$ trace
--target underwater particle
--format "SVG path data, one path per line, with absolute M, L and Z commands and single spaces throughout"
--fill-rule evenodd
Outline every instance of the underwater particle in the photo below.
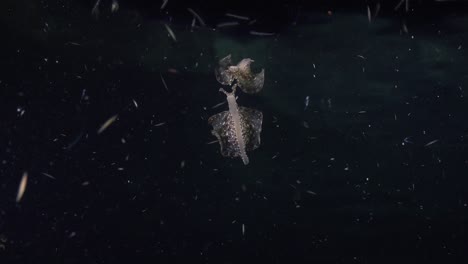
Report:
M 260 137 L 262 126 L 263 114 L 259 110 L 243 107 L 239 107 L 236 102 L 235 93 L 237 85 L 236 83 L 232 89 L 231 93 L 226 92 L 221 87 L 220 91 L 224 93 L 228 102 L 229 110 L 213 115 L 208 119 L 208 123 L 213 126 L 212 134 L 217 137 L 221 150 L 222 156 L 234 158 L 235 157 L 241 157 L 245 166 L 250 162 L 246 152 L 253 150 L 260 146 Z
M 216 28 L 221 28 L 235 26 L 239 25 L 239 22 L 235 21 L 231 22 L 228 22 L 220 23 L 216 25 Z
M 225 101 L 220 103 L 219 103 L 211 107 L 211 109 L 214 109 L 219 107 L 220 106 L 225 104 L 227 102 Z
M 175 42 L 177 42 L 176 36 L 175 35 L 171 28 L 166 24 L 164 22 L 164 25 L 170 36 L 173 40 Z
M 250 18 L 245 16 L 238 15 L 230 13 L 226 13 L 225 16 L 235 18 L 241 20 L 246 20 L 246 21 L 250 20 Z
M 106 130 L 111 124 L 115 122 L 118 116 L 119 115 L 115 115 L 111 117 L 104 122 L 99 129 L 98 128 L 97 134 L 100 134 Z
M 304 103 L 305 107 L 304 105 L 304 112 L 306 110 L 309 105 L 309 96 L 306 96 L 305 99 Z
M 277 33 L 267 32 L 251 31 L 249 31 L 249 34 L 257 36 L 272 36 L 276 34 Z
M 47 177 L 55 180 L 56 178 L 53 176 L 47 173 L 42 172 L 41 174 Z
M 119 4 L 117 0 L 112 0 L 111 8 L 111 12 L 113 13 L 118 11 L 119 7 Z
M 435 140 L 433 140 L 424 145 L 424 147 L 427 147 L 438 142 L 440 140 L 437 139 Z
M 394 11 L 397 11 L 401 6 L 404 2 L 406 0 L 402 0 L 395 6 Z
M 99 5 L 101 1 L 102 0 L 97 0 L 95 4 L 92 9 L 91 14 L 97 19 L 99 16 Z
M 161 73 L 160 76 L 160 77 L 163 84 L 167 92 L 168 91 L 169 91 L 168 87 Z
M 194 19 L 195 17 L 204 28 L 206 25 L 204 21 L 193 9 L 189 8 L 186 9 L 194 16 Z
M 168 2 L 168 0 L 163 0 L 163 2 L 160 8 L 161 10 L 164 9 Z
M 369 23 L 373 22 L 372 21 L 371 12 L 369 5 L 367 5 L 367 14 Z
M 25 192 L 27 184 L 28 178 L 28 173 L 25 171 L 22 176 L 18 189 L 16 198 L 16 202 L 19 203 L 21 200 Z

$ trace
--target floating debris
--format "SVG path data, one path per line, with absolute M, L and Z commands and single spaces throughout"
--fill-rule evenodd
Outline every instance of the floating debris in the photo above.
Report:
M 160 8 L 161 10 L 164 9 L 168 2 L 168 0 L 163 0 L 163 2 Z
M 312 195 L 317 195 L 315 192 L 308 190 L 305 192 Z
M 170 36 L 173 40 L 175 42 L 177 42 L 176 36 L 175 35 L 171 28 L 166 24 L 164 24 L 164 25 Z
M 427 147 L 438 142 L 440 140 L 437 139 L 432 141 L 431 141 L 424 145 L 424 147 Z
M 245 236 L 245 224 L 242 224 L 242 235 Z
M 230 13 L 226 13 L 225 16 L 226 16 L 242 20 L 246 20 L 246 21 L 250 20 L 250 18 L 245 16 L 238 15 Z
M 357 55 L 357 57 L 358 57 L 365 60 L 366 58 L 362 55 Z
M 67 42 L 64 44 L 68 45 L 67 44 L 76 46 L 80 46 L 82 45 L 76 42 Z
M 405 21 L 403 21 L 402 26 L 402 31 L 407 34 L 409 31 L 408 29 Z
M 43 173 L 45 172 L 41 173 L 43 175 L 47 177 L 55 180 L 56 178 L 53 176 L 47 173 Z
M 220 106 L 225 104 L 227 102 L 225 101 L 220 103 L 219 103 L 211 107 L 211 109 L 214 109 L 219 107 Z
M 218 140 L 215 140 L 211 141 L 205 144 L 209 144 L 207 145 L 212 144 L 219 142 L 218 141 Z
M 373 22 L 372 21 L 371 11 L 369 5 L 367 5 L 367 14 L 369 23 Z
M 304 110 L 304 112 L 307 108 L 309 104 L 309 96 L 306 96 L 305 99 L 304 106 L 305 104 Z
M 169 91 L 168 87 L 162 75 L 163 74 L 160 74 L 161 80 L 167 92 L 168 91 Z
M 115 122 L 118 116 L 119 115 L 115 115 L 111 117 L 105 122 L 104 122 L 102 126 L 98 129 L 97 134 L 101 134 L 105 130 L 114 122 Z
M 235 21 L 231 22 L 228 22 L 220 23 L 216 25 L 216 28 L 220 28 L 227 27 L 235 26 L 239 25 L 239 22 Z
M 202 18 L 192 9 L 191 8 L 187 8 L 187 9 L 199 22 L 204 28 L 206 25 Z
M 402 0 L 395 6 L 394 11 L 397 11 L 401 6 L 404 2 L 406 0 Z
M 381 5 L 380 6 L 380 2 L 379 1 L 376 5 L 376 8 L 374 14 L 374 21 L 376 19 L 379 13 Z
M 277 33 L 267 32 L 263 32 L 253 31 L 248 32 L 252 35 L 261 36 L 272 36 L 276 34 Z
M 191 25 L 191 32 L 192 32 L 194 27 L 195 27 L 196 22 L 196 18 L 194 17 L 193 17 Z
M 118 11 L 119 7 L 119 4 L 117 0 L 112 0 L 111 8 L 111 12 L 113 13 Z
M 138 106 L 137 102 L 133 99 L 132 100 L 136 108 L 138 108 Z
M 26 189 L 28 177 L 28 173 L 26 172 L 24 172 L 22 176 L 22 177 L 18 190 L 16 200 L 17 204 L 18 203 L 20 202 L 23 196 Z
M 368 113 L 364 110 L 360 111 L 357 113 L 361 114 Z
M 413 138 L 411 136 L 407 136 L 409 137 L 405 137 L 403 140 L 403 143 L 409 144 L 414 144 L 414 142 L 409 139 Z M 405 144 L 401 144 L 403 145 Z
M 102 0 L 97 0 L 95 4 L 92 9 L 91 14 L 97 19 L 99 16 L 99 5 L 101 1 Z
M 158 127 L 166 124 L 166 122 L 160 122 L 162 123 L 155 124 L 154 127 Z
M 170 68 L 166 71 L 172 74 L 177 74 L 180 72 L 178 70 L 173 68 Z

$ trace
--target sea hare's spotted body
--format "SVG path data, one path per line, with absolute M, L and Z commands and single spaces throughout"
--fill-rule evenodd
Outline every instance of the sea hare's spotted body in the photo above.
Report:
M 219 61 L 219 67 L 215 70 L 215 74 L 216 78 L 221 84 L 226 85 L 231 85 L 235 79 L 237 81 L 237 85 L 241 88 L 243 92 L 250 94 L 257 93 L 263 88 L 264 82 L 264 69 L 262 69 L 260 73 L 254 74 L 251 72 L 250 65 L 254 60 L 247 58 L 242 60 L 235 66 L 232 65 L 231 55 L 229 55 Z
M 235 91 L 238 84 L 235 84 L 230 94 L 221 89 L 219 90 L 226 94 L 229 107 L 229 111 L 225 111 L 212 116 L 209 118 L 208 123 L 213 126 L 212 134 L 216 136 L 220 144 L 222 155 L 228 157 L 241 157 L 246 166 L 249 162 L 246 152 L 258 148 L 260 144 L 260 135 L 262 128 L 262 121 L 263 117 L 262 112 L 254 109 L 243 107 L 238 107 L 235 96 Z

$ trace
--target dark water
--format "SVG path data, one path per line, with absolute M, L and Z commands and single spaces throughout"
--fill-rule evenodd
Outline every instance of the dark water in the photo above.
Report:
M 352 6 L 337 3 L 312 6 L 302 2 L 283 3 L 265 8 L 243 8 L 241 4 L 217 4 L 211 10 L 206 3 L 169 1 L 164 13 L 160 11 L 160 2 L 120 2 L 119 11 L 110 13 L 111 1 L 102 1 L 98 20 L 90 14 L 95 2 L 33 1 L 5 1 L 1 10 L 2 36 L 0 88 L 1 102 L 1 143 L 0 263 L 36 263 L 46 259 L 54 263 L 114 263 L 129 259 L 159 263 L 372 263 L 464 263 L 468 243 L 468 129 L 467 72 L 468 18 L 463 3 L 412 2 L 409 11 L 393 9 L 399 1 L 385 2 L 375 19 L 376 2 L 370 3 L 372 23 L 368 21 L 365 1 Z M 207 144 L 215 139 L 207 122 L 208 117 L 227 109 L 227 104 L 211 109 L 225 100 L 213 73 L 217 60 L 231 53 L 234 59 L 252 58 L 254 72 L 265 69 L 265 88 L 257 95 L 238 94 L 238 104 L 261 110 L 264 116 L 261 148 L 249 153 L 250 163 L 245 167 L 241 160 L 221 157 L 218 143 Z M 185 8 L 190 7 L 204 18 L 207 26 L 191 28 L 192 16 Z M 18 186 L 25 170 L 28 174 L 27 188 L 20 202 L 16 202 Z M 102 124 L 115 114 L 119 117 L 103 133 L 96 133 Z M 239 21 L 239 26 L 213 30 L 217 23 Z M 254 23 L 223 16 L 228 12 L 248 16 Z M 177 43 L 169 37 L 164 24 L 170 25 L 176 36 Z M 251 30 L 276 33 L 272 36 L 249 35 Z

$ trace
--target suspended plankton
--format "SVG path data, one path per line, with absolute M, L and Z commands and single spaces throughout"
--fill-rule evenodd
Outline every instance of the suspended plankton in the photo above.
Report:
M 226 95 L 229 108 L 229 111 L 224 111 L 212 116 L 208 119 L 208 123 L 213 126 L 212 134 L 217 137 L 221 150 L 222 156 L 234 158 L 235 157 L 240 157 L 245 165 L 249 164 L 249 159 L 246 152 L 257 149 L 260 145 L 260 137 L 262 126 L 263 114 L 259 110 L 243 107 L 239 107 L 237 104 L 235 95 L 237 84 L 233 85 L 231 94 L 221 88 L 220 91 Z
M 253 59 L 247 58 L 240 61 L 237 65 L 233 65 L 231 58 L 231 55 L 229 55 L 219 61 L 219 67 L 215 69 L 215 74 L 216 78 L 221 84 L 226 85 L 232 85 L 233 81 L 236 80 L 239 87 L 244 92 L 250 94 L 257 93 L 263 88 L 264 82 L 264 68 L 259 73 L 255 74 L 252 73 L 250 67 L 251 63 L 255 61 Z

